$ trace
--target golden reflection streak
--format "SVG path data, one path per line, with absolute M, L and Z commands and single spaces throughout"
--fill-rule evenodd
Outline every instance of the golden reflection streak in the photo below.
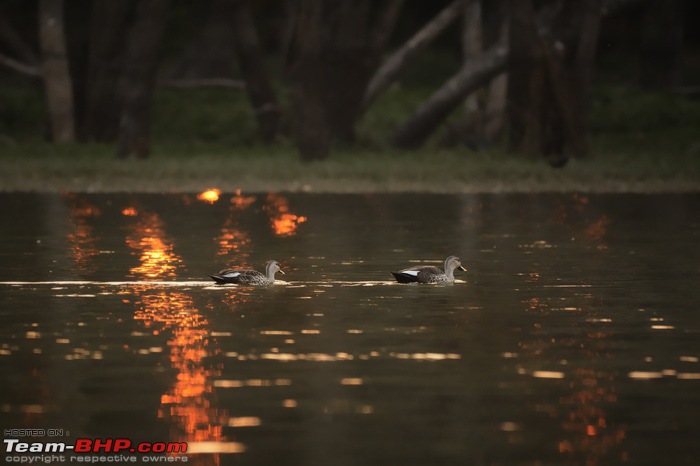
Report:
M 79 270 L 87 271 L 95 269 L 95 265 L 91 259 L 100 254 L 99 250 L 95 247 L 96 241 L 92 227 L 89 222 L 93 218 L 98 217 L 102 214 L 100 210 L 86 199 L 76 194 L 64 194 L 63 196 L 70 206 L 69 219 L 71 230 L 67 236 L 70 246 L 73 261 Z
M 237 190 L 236 193 L 230 200 L 229 214 L 219 234 L 215 239 L 218 246 L 217 255 L 228 256 L 235 253 L 237 265 L 241 265 L 241 259 L 246 260 L 249 255 L 248 251 L 251 241 L 249 235 L 240 227 L 239 216 L 241 211 L 245 210 L 255 201 L 255 197 L 248 197 L 242 196 L 240 190 Z
M 205 366 L 204 358 L 210 355 L 212 344 L 207 320 L 195 307 L 191 297 L 182 291 L 157 289 L 146 284 L 137 286 L 133 290 L 137 297 L 134 319 L 138 321 L 155 336 L 167 331 L 172 334 L 168 342 L 170 365 L 177 371 L 176 382 L 160 399 L 159 417 L 172 420 L 174 440 L 193 442 L 204 447 L 208 452 L 215 453 L 229 452 L 221 450 L 233 446 L 235 451 L 241 451 L 245 448 L 235 442 L 227 442 L 222 427 L 228 424 L 228 411 L 213 407 L 210 399 L 213 395 L 212 378 L 219 376 L 219 371 Z M 157 214 L 140 212 L 133 208 L 123 210 L 124 215 L 135 217 L 137 221 L 131 227 L 126 243 L 139 257 L 140 264 L 130 270 L 139 279 L 174 277 L 177 271 L 182 268 L 182 260 L 173 250 L 175 244 L 165 235 L 163 222 Z M 219 454 L 211 458 L 214 464 L 219 464 Z
M 569 433 L 568 438 L 562 439 L 558 445 L 558 451 L 562 454 L 583 454 L 586 458 L 586 464 L 594 465 L 599 463 L 608 456 L 611 449 L 621 444 L 626 436 L 624 428 L 610 426 L 607 421 L 607 412 L 602 406 L 618 402 L 614 375 L 579 366 L 565 372 L 556 371 L 534 370 L 531 374 L 534 378 L 547 379 L 565 379 L 571 391 L 559 400 L 558 405 L 552 410 L 561 421 L 562 431 Z M 541 332 L 542 324 L 534 323 L 535 337 L 530 341 L 519 343 L 520 352 L 530 359 L 536 359 L 555 350 L 557 345 L 568 347 L 580 347 L 584 354 L 582 360 L 593 360 L 610 357 L 597 350 L 596 342 L 609 337 L 610 333 L 602 331 L 588 332 L 583 338 L 569 341 L 544 336 Z M 529 312 L 536 312 L 543 316 L 549 315 L 552 311 L 548 301 L 542 298 L 533 297 L 523 301 Z M 529 374 L 527 370 L 521 369 L 518 373 Z M 624 450 L 621 455 L 626 456 Z
M 596 249 L 607 249 L 608 246 L 605 240 L 609 227 L 612 222 L 611 218 L 605 214 L 598 216 L 596 215 L 595 219 L 590 219 L 592 212 L 587 212 L 592 210 L 588 196 L 577 194 L 573 194 L 570 198 L 565 200 L 555 208 L 549 220 L 553 223 L 563 225 L 567 225 L 572 229 L 578 229 L 578 222 L 583 221 L 584 223 L 581 233 L 580 231 L 581 236 L 596 243 Z
M 126 243 L 131 249 L 140 253 L 139 265 L 131 268 L 130 272 L 133 276 L 145 279 L 158 279 L 175 277 L 178 269 L 182 268 L 182 261 L 173 251 L 173 244 L 165 238 L 162 221 L 156 213 L 137 213 L 137 223 L 130 228 L 130 233 L 127 237 Z M 127 208 L 122 212 L 130 212 L 124 215 L 132 216 L 131 212 L 138 212 L 132 208 Z
M 270 218 L 270 223 L 274 233 L 279 236 L 295 236 L 298 225 L 307 221 L 307 217 L 297 215 L 290 212 L 288 200 L 283 196 L 278 194 L 270 193 L 266 199 L 267 203 L 265 209 Z
M 230 198 L 230 203 L 234 208 L 239 210 L 243 210 L 250 206 L 254 201 L 255 203 L 256 198 L 252 196 L 243 196 L 240 189 L 237 189 L 234 196 Z

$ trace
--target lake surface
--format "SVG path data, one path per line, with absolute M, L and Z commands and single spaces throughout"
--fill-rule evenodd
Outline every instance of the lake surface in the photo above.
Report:
M 224 194 L 207 196 L 183 195 L 0 194 L 0 318 L 0 416 L 5 438 L 18 438 L 4 429 L 58 429 L 52 440 L 128 438 L 133 442 L 188 441 L 188 465 L 414 465 L 697 464 L 700 448 L 700 195 L 404 195 Z M 390 271 L 422 263 L 439 266 L 450 253 L 460 256 L 467 270 L 453 286 L 394 284 Z M 245 265 L 261 270 L 269 258 L 281 262 L 284 282 L 268 287 L 213 286 L 207 275 L 226 267 Z M 22 435 L 21 441 L 38 442 L 47 438 Z

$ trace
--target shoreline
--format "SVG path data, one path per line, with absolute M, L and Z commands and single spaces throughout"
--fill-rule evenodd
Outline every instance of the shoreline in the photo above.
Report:
M 308 163 L 301 162 L 293 151 L 262 152 L 258 149 L 236 154 L 225 153 L 191 154 L 180 152 L 161 152 L 142 160 L 119 160 L 106 153 L 77 151 L 68 147 L 66 151 L 14 151 L 0 155 L 0 192 L 35 192 L 50 193 L 73 192 L 100 193 L 198 193 L 208 189 L 218 189 L 223 192 L 354 193 L 439 193 L 449 194 L 510 193 L 700 193 L 700 154 L 688 154 L 684 156 L 624 154 L 610 156 L 603 154 L 573 160 L 564 168 L 551 168 L 541 160 L 494 153 L 467 153 L 463 151 L 377 152 L 339 153 L 324 161 Z
M 339 180 L 319 182 L 293 183 L 271 183 L 264 181 L 227 184 L 194 181 L 184 184 L 165 180 L 155 183 L 139 182 L 114 185 L 108 184 L 83 183 L 76 180 L 60 182 L 54 180 L 50 182 L 11 184 L 0 182 L 0 194 L 23 193 L 61 193 L 74 192 L 104 194 L 135 193 L 154 194 L 177 194 L 182 193 L 195 194 L 211 189 L 217 189 L 224 193 L 233 193 L 238 191 L 246 193 L 269 193 L 346 194 L 510 194 L 569 193 L 604 194 L 671 194 L 700 193 L 700 182 L 690 182 L 674 180 L 655 180 L 640 182 L 630 182 L 618 180 L 609 180 L 602 184 L 569 183 L 564 185 L 541 183 L 505 184 L 497 182 L 475 183 L 458 186 L 438 187 L 431 184 L 411 183 L 412 182 L 384 184 Z

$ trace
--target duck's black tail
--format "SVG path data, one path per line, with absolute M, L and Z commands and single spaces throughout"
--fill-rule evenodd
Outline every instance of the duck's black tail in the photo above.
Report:
M 418 281 L 417 277 L 416 276 L 403 274 L 400 272 L 391 272 L 392 274 L 399 283 L 413 283 Z
M 213 279 L 216 283 L 217 284 L 224 284 L 228 282 L 223 278 L 217 275 L 209 275 L 209 277 Z

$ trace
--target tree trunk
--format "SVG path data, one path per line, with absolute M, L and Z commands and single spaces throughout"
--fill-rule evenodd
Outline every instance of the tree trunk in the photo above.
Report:
M 208 16 L 193 37 L 188 43 L 173 78 L 180 80 L 204 79 L 230 77 L 235 59 L 235 52 L 232 46 L 233 40 L 233 5 L 236 1 L 214 0 L 209 4 Z
M 574 114 L 576 130 L 581 135 L 579 155 L 587 154 L 587 140 L 589 113 L 590 87 L 596 55 L 602 15 L 602 0 L 589 0 L 580 2 L 577 6 L 581 9 L 573 14 L 575 18 L 580 18 L 580 31 L 578 43 L 576 49 L 576 56 L 574 64 L 574 83 L 575 91 L 572 96 L 576 101 Z
M 391 144 L 404 149 L 414 149 L 421 146 L 440 124 L 457 108 L 462 104 L 465 97 L 486 84 L 505 69 L 507 58 L 507 50 L 504 46 L 495 45 L 477 59 L 465 64 L 459 72 L 449 80 L 437 91 L 408 119 L 395 130 L 390 137 Z
M 501 73 L 492 80 L 487 91 L 483 132 L 482 137 L 485 142 L 489 144 L 494 142 L 502 133 L 505 126 L 506 98 L 508 77 L 507 73 Z M 500 43 L 508 43 L 507 0 L 490 0 L 484 12 L 484 41 L 487 46 Z
M 462 144 L 476 150 L 490 145 L 498 138 L 504 125 L 505 101 L 507 77 L 505 73 L 499 73 L 487 86 L 468 96 L 465 102 L 465 115 L 456 123 L 450 126 L 440 144 L 449 147 Z M 486 2 L 475 0 L 465 6 L 462 36 L 463 59 L 465 64 L 479 57 L 483 50 L 495 44 L 506 42 L 506 37 L 505 0 L 490 0 Z
M 89 58 L 85 115 L 83 126 L 85 139 L 92 141 L 114 142 L 118 135 L 122 96 L 119 82 L 124 70 L 125 44 L 128 25 L 127 21 L 135 6 L 135 0 L 94 0 L 91 24 Z
M 321 65 L 323 5 L 315 0 L 298 0 L 298 9 L 295 16 L 296 22 L 290 45 L 288 60 L 291 84 L 290 90 L 294 116 L 294 131 L 296 141 L 302 160 L 309 161 L 326 159 L 330 153 L 332 139 L 330 128 L 327 123 L 326 109 L 321 96 L 320 88 L 325 84 L 326 78 L 321 74 L 325 71 Z
M 245 81 L 247 94 L 255 113 L 261 138 L 265 142 L 271 142 L 276 138 L 278 130 L 280 117 L 280 111 L 272 84 L 264 62 L 263 52 L 252 17 L 248 0 L 234 0 L 232 14 L 233 21 L 234 43 L 238 58 L 239 65 Z M 218 3 L 229 3 L 231 0 L 217 0 Z
M 371 105 L 388 87 L 396 78 L 406 64 L 429 44 L 448 26 L 462 14 L 466 0 L 455 0 L 429 22 L 400 48 L 390 56 L 374 74 L 371 79 L 362 100 L 362 111 L 366 111 Z
M 531 155 L 540 154 L 540 147 L 539 136 L 542 132 L 542 114 L 543 110 L 541 106 L 544 79 L 542 54 L 537 44 L 536 38 L 538 34 L 531 0 L 512 0 L 510 14 L 508 74 L 508 145 L 512 151 L 525 153 Z
M 39 28 L 43 75 L 47 109 L 49 119 L 52 142 L 72 142 L 75 138 L 73 99 L 72 86 L 68 63 L 64 30 L 63 0 L 40 0 L 39 7 Z
M 145 159 L 150 153 L 150 134 L 152 103 L 158 65 L 158 57 L 163 37 L 170 0 L 140 0 L 136 7 L 136 20 L 128 36 L 125 68 L 121 86 L 124 103 L 121 112 L 117 156 L 121 158 L 132 156 Z
M 87 81 L 88 75 L 91 21 L 92 0 L 71 0 L 65 4 L 66 36 L 70 70 L 72 80 L 74 115 L 76 138 L 80 141 L 85 141 L 85 119 L 86 101 L 88 89 Z
M 545 36 L 540 30 L 531 0 L 514 0 L 511 4 L 510 35 L 511 53 L 509 63 L 508 111 L 509 121 L 509 146 L 512 151 L 533 155 L 544 156 L 552 166 L 560 166 L 566 163 L 569 156 L 582 156 L 586 150 L 587 107 L 588 91 L 597 41 L 601 12 L 601 0 L 583 0 L 576 2 L 567 2 L 554 18 L 550 33 Z
M 681 73 L 684 17 L 683 16 L 683 0 L 655 0 L 647 4 L 643 22 L 641 42 L 641 83 L 644 87 L 652 89 L 672 89 L 681 86 Z
M 378 28 L 386 28 L 389 21 L 387 11 L 398 13 L 397 0 L 384 0 L 380 5 L 376 21 L 371 19 L 371 0 L 341 0 L 330 2 L 315 0 L 299 0 L 296 24 L 287 62 L 291 83 L 291 92 L 296 127 L 295 132 L 302 158 L 306 160 L 321 159 L 329 156 L 332 139 L 338 139 L 349 144 L 355 140 L 354 125 L 359 116 L 362 98 L 372 71 L 378 62 L 380 50 L 376 49 L 385 41 L 386 31 L 378 32 Z

